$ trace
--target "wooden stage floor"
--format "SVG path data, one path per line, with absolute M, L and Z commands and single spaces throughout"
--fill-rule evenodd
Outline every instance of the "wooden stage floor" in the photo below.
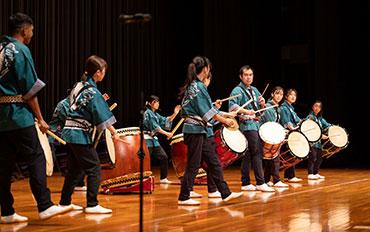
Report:
M 219 232 L 236 231 L 358 231 L 370 231 L 370 170 L 338 169 L 323 169 L 320 174 L 327 176 L 325 181 L 308 181 L 306 171 L 302 169 L 297 169 L 297 176 L 305 178 L 301 184 L 291 184 L 289 189 L 274 193 L 246 192 L 242 198 L 232 203 L 226 204 L 217 200 L 210 200 L 206 197 L 202 198 L 200 207 L 178 207 L 177 201 L 180 185 L 162 185 L 156 184 L 154 194 L 146 194 L 144 200 L 144 231 L 172 231 L 176 232 L 187 231 L 215 231 Z M 113 215 L 89 215 L 76 211 L 45 221 L 38 220 L 35 204 L 30 192 L 27 179 L 13 183 L 13 190 L 16 210 L 19 214 L 30 217 L 29 223 L 9 225 L 0 225 L 0 231 L 41 231 L 49 232 L 74 231 L 105 231 L 114 232 L 139 231 L 139 195 L 99 195 L 100 204 L 113 209 Z M 225 177 L 233 191 L 240 191 L 240 177 L 238 168 L 234 167 L 225 171 Z M 63 178 L 59 175 L 47 178 L 54 202 L 58 204 Z M 85 205 L 85 194 L 77 191 L 72 198 L 75 204 Z M 206 186 L 196 186 L 195 190 L 205 195 L 207 194 Z M 174 173 L 170 173 L 170 180 L 176 180 Z M 158 170 L 154 170 L 155 175 L 158 176 Z

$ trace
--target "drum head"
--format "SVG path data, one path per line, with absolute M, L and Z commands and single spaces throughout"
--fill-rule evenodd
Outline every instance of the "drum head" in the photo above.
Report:
M 321 137 L 322 133 L 319 124 L 312 120 L 308 119 L 308 120 L 303 121 L 300 127 L 300 131 L 304 134 L 309 142 L 317 142 Z
M 287 141 L 289 149 L 290 149 L 293 154 L 299 158 L 304 158 L 309 154 L 309 150 L 310 148 L 309 143 L 306 138 L 302 133 L 296 131 L 292 131 L 288 136 L 288 141 Z
M 51 176 L 53 173 L 53 166 L 54 166 L 52 154 L 51 148 L 49 143 L 47 135 L 42 133 L 40 130 L 38 125 L 36 123 L 36 128 L 38 135 L 39 140 L 41 145 L 44 152 L 45 157 L 46 161 L 46 174 L 47 176 Z
M 261 126 L 259 130 L 259 134 L 261 138 L 265 143 L 272 144 L 279 144 L 284 141 L 286 134 L 283 127 L 278 123 L 276 122 L 266 122 Z
M 112 139 L 110 131 L 106 129 L 105 131 L 105 135 L 106 143 L 107 148 L 110 159 L 113 165 L 116 163 L 115 154 L 115 149 L 113 139 Z M 116 130 L 118 134 L 120 134 L 119 130 Z
M 341 148 L 346 146 L 348 142 L 348 135 L 345 130 L 345 129 L 339 126 L 332 125 L 334 126 L 330 126 L 328 130 L 328 136 L 331 143 L 333 143 L 334 146 Z
M 182 132 L 181 134 L 178 134 L 172 137 L 170 144 L 171 145 L 175 143 L 182 142 L 184 140 Z
M 222 137 L 227 146 L 233 151 L 237 153 L 244 153 L 247 148 L 247 140 L 240 130 L 236 130 L 230 129 L 223 127 L 222 130 Z

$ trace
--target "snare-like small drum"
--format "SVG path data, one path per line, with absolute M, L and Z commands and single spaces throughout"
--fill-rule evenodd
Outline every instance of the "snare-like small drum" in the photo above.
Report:
M 47 176 L 51 176 L 53 173 L 54 162 L 53 161 L 52 151 L 49 143 L 47 135 L 41 132 L 37 123 L 35 125 L 38 135 L 39 140 L 45 155 L 46 163 L 46 174 Z
M 222 168 L 225 168 L 231 164 L 242 156 L 243 156 L 248 147 L 248 143 L 246 138 L 240 130 L 229 129 L 225 127 L 221 127 L 220 129 L 216 131 L 214 135 L 215 139 L 216 147 L 216 152 L 220 161 Z
M 307 119 L 302 122 L 299 127 L 299 131 L 305 136 L 310 143 L 314 143 L 318 142 L 321 138 L 322 134 L 321 128 L 318 123 L 310 119 Z
M 184 142 L 183 134 L 179 134 L 174 136 L 173 136 L 170 143 L 171 147 L 171 154 L 173 166 L 175 170 L 177 177 L 180 179 L 184 176 L 185 170 L 187 166 L 187 150 L 188 152 L 187 146 Z M 206 175 L 207 175 L 204 169 L 200 168 L 196 177 L 195 183 L 198 184 L 199 180 L 206 180 Z
M 333 125 L 332 124 L 325 132 L 325 133 L 328 137 L 328 138 L 322 145 L 322 156 L 326 158 L 328 158 L 337 153 L 343 149 L 346 148 L 349 142 L 348 137 L 348 135 L 345 129 L 339 126 Z
M 263 158 L 266 159 L 273 159 L 279 155 L 279 152 L 282 145 L 285 139 L 286 135 L 284 128 L 278 123 L 276 122 L 266 122 L 260 127 L 259 132 L 260 137 L 263 142 Z
M 279 154 L 280 164 L 280 170 L 284 170 L 288 168 L 297 164 L 308 156 L 310 148 L 310 146 L 308 141 L 306 137 L 301 133 L 297 131 L 293 131 L 288 134 L 287 142 L 281 149 L 281 153 Z

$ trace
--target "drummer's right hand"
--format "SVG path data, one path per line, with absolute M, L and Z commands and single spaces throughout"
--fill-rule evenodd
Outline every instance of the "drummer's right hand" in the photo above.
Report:
M 38 124 L 39 128 L 40 129 L 42 133 L 47 133 L 45 132 L 49 129 L 49 125 L 42 119 L 43 120 L 38 120 Z
M 322 139 L 326 140 L 327 139 L 330 137 L 326 136 L 328 135 L 322 134 Z
M 168 132 L 167 135 L 168 140 L 169 139 L 173 137 L 173 133 L 172 132 Z
M 227 125 L 229 127 L 234 127 L 235 125 L 235 121 L 231 119 L 226 119 L 225 121 L 225 125 Z
M 245 110 L 245 114 L 250 115 L 255 115 L 255 111 L 253 110 Z

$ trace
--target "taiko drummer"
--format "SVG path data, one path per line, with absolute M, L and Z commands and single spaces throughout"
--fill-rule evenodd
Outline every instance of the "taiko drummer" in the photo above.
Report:
M 109 108 L 103 96 L 97 88 L 97 83 L 104 79 L 107 68 L 107 64 L 105 60 L 93 54 L 86 60 L 85 69 L 80 81 L 75 84 L 69 96 L 69 107 L 65 123 L 63 130 L 62 137 L 68 144 L 72 154 L 68 158 L 68 172 L 65 178 L 60 203 L 61 206 L 71 206 L 76 210 L 83 210 L 81 206 L 71 204 L 71 198 L 74 189 L 79 179 L 77 178 L 85 173 L 87 176 L 87 206 L 84 211 L 87 213 L 111 213 L 112 210 L 99 206 L 97 196 L 101 179 L 100 168 L 100 163 L 98 155 L 92 144 L 92 137 L 94 125 L 99 132 L 105 129 L 109 130 L 113 139 L 119 140 L 119 136 L 113 126 L 116 120 Z

